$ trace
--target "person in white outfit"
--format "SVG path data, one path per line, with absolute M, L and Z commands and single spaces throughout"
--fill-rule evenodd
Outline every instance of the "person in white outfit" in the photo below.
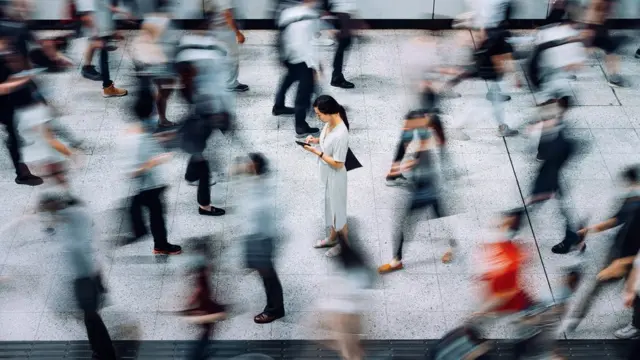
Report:
M 339 232 L 346 240 L 347 230 L 347 170 L 345 166 L 348 150 L 349 141 L 348 122 L 344 108 L 333 98 L 327 95 L 322 95 L 316 99 L 313 105 L 316 114 L 325 125 L 318 139 L 310 135 L 306 139 L 307 144 L 319 144 L 319 148 L 304 144 L 304 149 L 318 156 L 321 182 L 325 189 L 325 224 L 331 229 L 328 237 L 318 241 L 314 244 L 314 248 L 332 248 L 325 254 L 331 257 L 340 253 L 340 248 L 337 237 Z

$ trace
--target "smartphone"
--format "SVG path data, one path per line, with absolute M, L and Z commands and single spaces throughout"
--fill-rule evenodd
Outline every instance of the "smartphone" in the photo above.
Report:
M 45 68 L 34 68 L 36 69 L 25 70 L 17 73 L 10 76 L 10 79 L 16 79 L 34 76 L 44 72 L 48 69 Z
M 299 141 L 295 141 L 296 143 L 297 144 L 304 147 L 306 145 L 311 146 L 311 144 L 304 142 Z

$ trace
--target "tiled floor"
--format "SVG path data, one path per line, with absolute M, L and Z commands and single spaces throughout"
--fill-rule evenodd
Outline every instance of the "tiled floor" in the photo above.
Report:
M 232 212 L 223 218 L 207 219 L 197 216 L 196 191 L 182 180 L 186 157 L 179 154 L 172 164 L 171 185 L 167 198 L 170 240 L 179 243 L 188 236 L 213 234 L 220 263 L 213 280 L 220 300 L 235 304 L 238 315 L 218 326 L 217 339 L 273 339 L 314 338 L 322 335 L 305 324 L 315 323 L 313 301 L 324 293 L 334 274 L 329 260 L 310 245 L 322 236 L 323 206 L 314 160 L 292 142 L 293 119 L 272 117 L 269 112 L 280 72 L 272 49 L 273 33 L 247 31 L 247 42 L 242 49 L 241 80 L 251 86 L 251 91 L 237 97 L 237 113 L 243 146 L 216 134 L 209 147 L 219 173 L 224 173 L 234 156 L 250 150 L 260 150 L 270 158 L 276 171 L 277 217 L 283 238 L 277 264 L 286 296 L 287 317 L 270 325 L 255 326 L 251 318 L 263 307 L 264 297 L 259 277 L 241 269 L 242 259 L 239 239 L 243 219 Z M 482 239 L 481 231 L 495 211 L 523 204 L 537 165 L 531 151 L 531 142 L 521 137 L 506 139 L 498 137 L 485 96 L 486 84 L 476 81 L 459 86 L 462 97 L 445 101 L 445 123 L 470 117 L 466 130 L 471 141 L 451 140 L 451 152 L 462 177 L 446 185 L 445 202 L 454 217 L 420 223 L 416 237 L 407 250 L 405 271 L 380 278 L 371 296 L 366 318 L 368 338 L 437 338 L 474 310 L 478 295 L 473 278 L 473 249 Z M 99 84 L 81 78 L 77 72 L 46 76 L 50 99 L 69 113 L 62 120 L 89 141 L 90 147 L 73 172 L 74 189 L 93 209 L 100 241 L 99 255 L 114 304 L 102 312 L 117 339 L 194 339 L 195 330 L 168 314 L 184 305 L 188 284 L 180 271 L 186 258 L 155 259 L 150 253 L 151 241 L 115 250 L 108 244 L 121 227 L 122 218 L 115 209 L 128 190 L 116 165 L 116 142 L 127 122 L 130 99 L 102 99 Z M 398 45 L 419 32 L 389 30 L 368 33 L 369 42 L 354 46 L 347 63 L 346 77 L 358 86 L 349 91 L 324 88 L 349 108 L 351 148 L 365 167 L 349 173 L 349 223 L 357 229 L 363 247 L 375 265 L 389 259 L 397 209 L 402 208 L 403 189 L 385 187 L 384 176 L 390 164 L 401 121 L 411 96 L 400 63 L 405 56 Z M 38 189 L 15 185 L 8 155 L 0 158 L 3 227 L 0 240 L 0 318 L 0 340 L 45 340 L 86 339 L 86 335 L 73 310 L 66 268 L 56 242 L 42 233 L 39 222 L 31 220 L 9 225 L 15 219 L 32 211 Z M 595 57 L 572 85 L 580 106 L 569 114 L 570 134 L 589 145 L 563 174 L 574 211 L 592 221 L 603 219 L 612 210 L 617 192 L 616 174 L 624 165 L 640 161 L 640 105 L 637 82 L 629 89 L 613 90 L 606 85 L 601 61 Z M 533 253 L 524 276 L 536 295 L 549 298 L 556 293 L 559 268 L 564 258 L 550 253 L 550 247 L 563 237 L 563 224 L 557 220 L 557 205 L 550 203 L 533 213 L 523 239 Z M 571 338 L 609 338 L 613 330 L 630 320 L 630 312 L 622 307 L 619 284 L 604 290 L 583 326 Z M 536 100 L 529 90 L 509 89 L 514 99 L 506 105 L 508 122 L 516 126 L 524 122 Z M 132 86 L 130 57 L 119 50 L 112 54 L 111 66 L 117 86 Z M 242 194 L 231 183 L 222 181 L 213 187 L 214 204 L 233 210 Z M 439 262 L 448 235 L 446 225 L 453 225 L 461 244 L 461 254 L 448 266 Z M 593 276 L 612 232 L 593 236 L 588 252 L 588 271 Z M 640 62 L 625 56 L 622 69 L 636 81 Z M 177 121 L 185 109 L 177 96 L 169 102 L 169 117 Z M 509 325 L 493 325 L 493 336 L 510 337 Z M 465 33 L 440 32 L 446 42 Z M 84 44 L 79 40 L 72 53 L 78 58 Z M 330 66 L 332 48 L 324 51 L 325 65 Z M 138 330 L 121 325 L 137 321 Z

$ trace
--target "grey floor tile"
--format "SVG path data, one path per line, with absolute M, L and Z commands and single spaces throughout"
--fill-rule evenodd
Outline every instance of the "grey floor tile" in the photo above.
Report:
M 2 338 L 5 341 L 28 341 L 35 340 L 37 337 L 38 328 L 42 314 L 38 312 L 27 313 L 23 312 L 18 312 L 14 313 L 0 313 L 0 325 L 3 329 Z

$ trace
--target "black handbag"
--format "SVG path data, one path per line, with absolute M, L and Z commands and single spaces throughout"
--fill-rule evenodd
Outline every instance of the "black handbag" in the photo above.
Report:
M 345 165 L 344 165 L 346 170 L 349 171 L 363 167 L 362 166 L 362 165 L 358 160 L 353 153 L 349 147 L 348 149 L 345 161 Z

